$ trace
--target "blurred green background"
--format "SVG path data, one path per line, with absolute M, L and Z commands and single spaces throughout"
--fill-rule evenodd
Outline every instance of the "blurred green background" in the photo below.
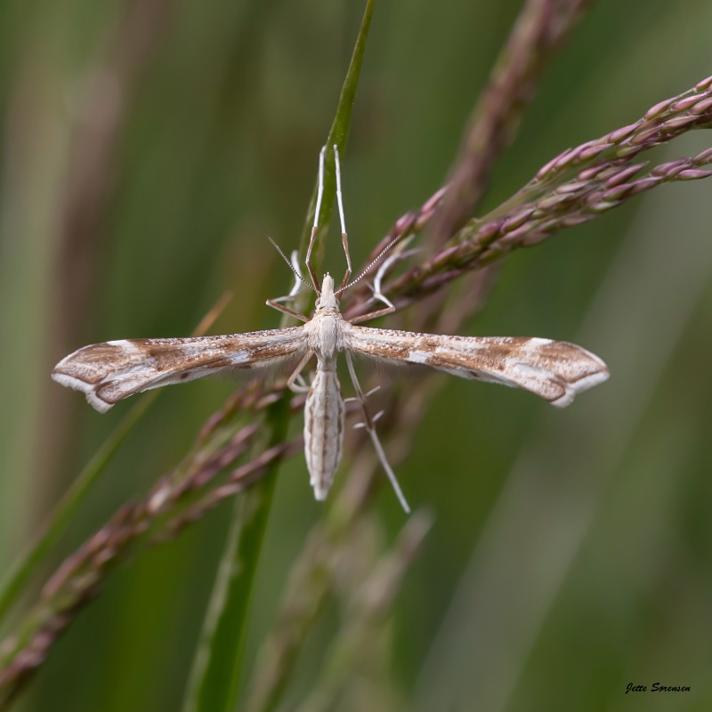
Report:
M 347 709 L 443 710 L 712 710 L 712 458 L 708 444 L 712 414 L 712 205 L 709 182 L 667 186 L 507 260 L 485 310 L 463 333 L 544 336 L 579 342 L 607 359 L 612 379 L 561 413 L 519 392 L 448 379 L 424 416 L 412 454 L 397 470 L 413 505 L 431 507 L 436 524 L 406 580 L 386 629 L 372 699 L 355 690 Z M 296 247 L 314 179 L 317 152 L 328 129 L 360 17 L 361 3 L 298 1 L 188 3 L 168 0 L 6 2 L 0 4 L 0 334 L 0 565 L 5 569 L 127 406 L 100 417 L 80 398 L 48 380 L 52 363 L 84 343 L 125 337 L 186 335 L 226 287 L 236 294 L 213 333 L 273 327 L 280 317 L 262 306 L 266 298 L 285 292 L 290 276 L 264 237 L 269 234 L 288 250 Z M 463 124 L 521 5 L 513 0 L 437 3 L 409 0 L 377 4 L 344 165 L 345 198 L 355 264 L 361 260 L 401 213 L 420 204 L 442 181 L 459 144 Z M 175 541 L 145 551 L 122 566 L 58 644 L 19 705 L 24 711 L 177 710 L 232 507 L 225 505 Z M 712 5 L 704 0 L 629 2 L 598 1 L 549 68 L 515 143 L 498 164 L 487 207 L 507 197 L 557 152 L 635 120 L 654 102 L 682 91 L 709 73 Z M 184 454 L 201 424 L 232 390 L 229 381 L 198 382 L 168 391 L 129 439 L 54 557 L 68 553 L 127 499 L 141 493 Z M 323 507 L 314 501 L 299 457 L 282 468 L 260 568 L 247 655 L 252 660 L 274 616 L 290 565 Z M 286 699 L 288 710 L 313 686 L 340 617 L 336 608 L 317 626 Z M 384 488 L 377 502 L 384 540 L 391 540 L 404 521 L 392 493 Z M 657 152 L 660 160 L 693 154 L 710 145 L 708 136 L 698 131 Z M 624 695 L 625 685 L 655 682 L 692 686 L 687 695 Z M 335 237 L 328 264 L 341 264 Z

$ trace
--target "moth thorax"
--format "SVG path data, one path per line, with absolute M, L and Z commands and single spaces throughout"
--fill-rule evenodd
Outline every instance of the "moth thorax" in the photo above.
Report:
M 316 338 L 316 350 L 321 362 L 320 367 L 324 370 L 335 370 L 335 354 L 338 349 L 340 322 L 339 317 L 335 314 L 326 314 L 320 317 L 317 323 Z M 323 360 L 329 362 L 324 364 Z

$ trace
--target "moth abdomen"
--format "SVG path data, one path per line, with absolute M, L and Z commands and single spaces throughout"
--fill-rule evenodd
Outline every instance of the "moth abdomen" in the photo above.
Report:
M 317 368 L 316 372 L 305 403 L 304 414 L 304 426 L 305 456 L 311 484 L 317 500 L 325 500 L 341 458 L 344 427 L 344 404 L 336 371 Z

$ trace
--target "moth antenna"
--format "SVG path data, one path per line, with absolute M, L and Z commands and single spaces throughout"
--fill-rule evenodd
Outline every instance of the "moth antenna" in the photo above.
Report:
M 297 251 L 293 251 L 291 261 L 286 255 L 278 244 L 269 236 L 266 237 L 295 276 L 296 280 L 294 287 L 290 291 L 289 296 L 294 296 L 298 291 L 300 284 L 303 284 L 312 289 L 313 289 L 312 285 L 302 277 L 299 270 L 298 255 Z
M 348 289 L 356 284 L 369 274 L 370 271 L 375 268 L 386 255 L 397 245 L 403 241 L 402 236 L 397 236 L 383 248 L 373 260 L 352 280 L 334 292 L 336 296 L 338 296 Z

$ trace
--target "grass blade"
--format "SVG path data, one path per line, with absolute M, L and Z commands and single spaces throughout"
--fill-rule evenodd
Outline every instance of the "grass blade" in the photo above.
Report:
M 188 712 L 200 710 L 229 711 L 236 709 L 240 688 L 240 673 L 246 628 L 245 623 L 252 593 L 253 584 L 270 509 L 279 461 L 276 461 L 261 482 L 236 500 L 234 518 L 228 534 L 194 662 L 184 709 Z M 269 409 L 265 422 L 271 433 L 269 448 L 285 438 L 288 421 L 288 399 L 282 399 Z
M 329 148 L 337 144 L 340 154 L 343 156 L 351 122 L 352 111 L 363 62 L 366 42 L 370 27 L 375 0 L 367 0 L 360 28 L 339 97 L 335 114 L 325 144 Z M 326 155 L 324 175 L 324 190 L 318 223 L 322 228 L 329 223 L 335 199 L 335 174 L 333 153 L 330 149 Z M 302 233 L 300 248 L 303 256 L 306 251 L 314 216 L 316 204 L 317 185 L 315 184 L 310 204 Z
M 241 668 L 248 609 L 262 542 L 272 502 L 277 462 L 267 476 L 239 499 L 233 525 L 230 529 L 206 616 L 200 641 L 194 660 L 183 712 L 197 712 L 208 709 L 214 712 L 230 712 L 235 709 L 240 693 Z M 343 151 L 350 125 L 353 107 L 375 0 L 367 0 L 359 32 L 326 142 L 327 147 L 336 144 Z M 288 415 L 287 402 L 284 398 L 270 408 L 265 422 L 272 444 L 280 442 L 286 434 Z M 324 196 L 318 221 L 321 226 L 327 225 L 333 209 L 335 180 L 333 152 L 329 151 L 324 174 Z M 315 186 L 302 235 L 302 254 L 306 249 L 316 204 L 316 190 Z

